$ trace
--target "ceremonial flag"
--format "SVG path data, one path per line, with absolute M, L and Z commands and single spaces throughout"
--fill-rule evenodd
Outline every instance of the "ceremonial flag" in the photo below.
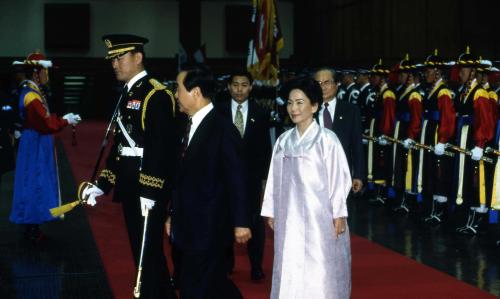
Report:
M 256 83 L 260 83 L 266 85 L 276 86 L 278 83 L 279 61 L 278 53 L 283 47 L 284 43 L 279 22 L 276 5 L 276 0 L 253 0 L 253 5 L 252 22 L 254 30 L 254 35 L 249 44 L 249 52 L 247 62 L 247 69 L 252 75 Z

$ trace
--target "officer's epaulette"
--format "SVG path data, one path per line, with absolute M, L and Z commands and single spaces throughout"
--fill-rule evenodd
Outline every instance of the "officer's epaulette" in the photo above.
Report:
M 149 81 L 150 84 L 152 85 L 154 89 L 158 90 L 162 90 L 166 89 L 166 86 L 161 83 L 155 79 L 153 78 L 152 77 Z
M 149 82 L 153 87 L 153 88 L 146 96 L 144 100 L 144 104 L 143 104 L 141 121 L 142 129 L 145 130 L 145 122 L 147 107 L 150 99 L 156 91 L 163 90 L 167 91 L 166 92 L 169 96 L 172 102 L 173 108 L 173 113 L 175 113 L 175 102 L 174 97 L 171 91 L 167 89 L 167 87 L 152 77 L 149 81 Z
M 382 99 L 391 98 L 394 100 L 396 99 L 396 97 L 393 91 L 389 89 L 386 89 L 383 93 Z
M 417 90 L 413 90 L 415 91 L 412 91 L 409 97 L 410 100 L 416 99 L 421 102 L 422 100 L 422 96 Z
M 488 93 L 485 89 L 481 88 L 480 88 L 476 90 L 474 94 L 474 101 L 482 97 L 482 98 L 489 99 L 489 97 Z
M 453 97 L 451 91 L 447 88 L 442 88 L 439 92 L 437 96 L 439 98 L 443 96 L 448 96 L 451 100 Z

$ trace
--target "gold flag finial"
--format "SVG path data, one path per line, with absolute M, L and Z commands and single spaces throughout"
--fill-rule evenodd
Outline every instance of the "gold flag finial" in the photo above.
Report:
M 405 58 L 404 60 L 409 61 L 409 53 L 406 53 Z
M 381 65 L 382 65 L 382 58 L 379 58 L 379 60 L 378 64 Z
M 438 49 L 436 49 L 438 48 L 434 49 L 434 55 L 437 56 L 438 54 Z
M 470 48 L 468 45 L 466 48 L 466 54 L 470 54 Z

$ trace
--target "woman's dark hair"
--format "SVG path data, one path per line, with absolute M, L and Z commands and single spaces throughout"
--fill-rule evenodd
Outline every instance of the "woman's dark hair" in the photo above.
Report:
M 212 100 L 215 95 L 216 91 L 216 82 L 214 78 L 213 74 L 207 66 L 200 64 L 194 64 L 196 65 L 187 66 L 181 70 L 187 73 L 183 83 L 187 91 L 191 91 L 194 87 L 199 87 L 203 96 L 204 97 Z
M 311 105 L 318 104 L 320 106 L 323 101 L 322 90 L 318 82 L 308 76 L 306 77 L 298 78 L 291 81 L 285 85 L 283 89 L 284 93 L 282 93 L 282 98 L 288 99 L 290 92 L 294 89 L 300 90 L 310 99 Z

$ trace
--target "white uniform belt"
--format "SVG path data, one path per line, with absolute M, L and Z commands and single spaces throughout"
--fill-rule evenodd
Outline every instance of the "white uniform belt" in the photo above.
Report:
M 137 147 L 132 148 L 130 147 L 121 147 L 121 148 L 119 151 L 119 152 L 121 156 L 138 157 L 142 157 L 143 155 L 143 148 Z

